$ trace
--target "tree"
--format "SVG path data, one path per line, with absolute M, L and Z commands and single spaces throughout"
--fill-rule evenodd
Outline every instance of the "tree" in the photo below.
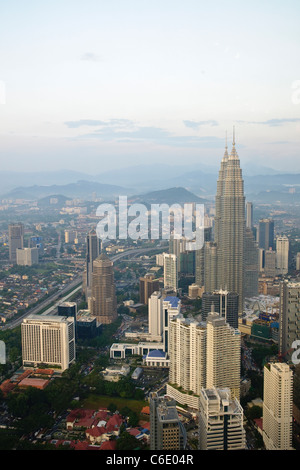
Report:
M 110 403 L 107 408 L 111 413 L 115 413 L 117 411 L 117 407 L 116 404 L 112 403 Z
M 140 450 L 143 448 L 143 444 L 140 442 L 133 436 L 126 431 L 124 431 L 116 442 L 116 449 L 119 450 Z

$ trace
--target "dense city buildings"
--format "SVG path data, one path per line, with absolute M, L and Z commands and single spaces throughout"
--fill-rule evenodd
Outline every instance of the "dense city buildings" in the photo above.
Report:
M 263 438 L 265 446 L 267 450 L 292 450 L 292 437 L 293 415 L 293 373 L 288 364 L 282 363 L 270 363 L 264 366 L 264 388 L 263 411 Z

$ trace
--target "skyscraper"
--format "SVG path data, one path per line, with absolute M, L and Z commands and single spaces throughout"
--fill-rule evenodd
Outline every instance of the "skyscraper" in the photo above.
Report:
M 155 279 L 155 276 L 151 273 L 147 273 L 144 277 L 140 278 L 139 283 L 139 289 L 140 303 L 147 305 L 149 301 L 150 296 L 155 292 L 159 290 L 160 285 L 158 279 Z
M 211 312 L 207 318 L 207 338 L 206 349 L 207 353 L 206 380 L 206 387 L 210 388 L 214 387 L 219 388 L 230 388 L 232 398 L 240 399 L 240 384 L 241 336 L 240 331 L 231 327 L 217 312 Z
M 9 259 L 11 263 L 16 263 L 17 259 L 16 249 L 23 249 L 24 247 L 24 227 L 22 223 L 17 223 L 15 224 L 10 224 L 8 228 L 9 255 Z
M 219 288 L 218 277 L 218 244 L 214 242 L 210 241 L 211 242 L 205 242 L 204 249 L 204 287 L 205 291 L 210 292 L 215 290 Z
M 234 328 L 238 328 L 238 294 L 229 292 L 228 291 L 218 290 L 220 291 L 208 292 L 203 293 L 202 298 L 202 305 L 201 312 L 203 321 L 206 321 L 209 314 L 212 310 L 212 304 L 214 308 L 214 311 L 220 314 L 230 326 Z
M 276 265 L 277 273 L 283 275 L 287 274 L 288 273 L 289 263 L 289 240 L 287 236 L 283 235 L 276 238 Z
M 217 185 L 215 223 L 215 241 L 217 245 L 217 288 L 237 293 L 239 296 L 239 313 L 242 313 L 244 300 L 244 254 L 245 232 L 245 208 L 244 185 L 239 158 L 235 146 L 235 135 L 233 135 L 233 141 L 231 153 L 228 156 L 227 143 L 224 156 L 221 163 Z M 205 287 L 205 291 L 209 290 Z
M 199 450 L 244 450 L 246 447 L 246 433 L 243 424 L 243 409 L 239 402 L 236 398 L 232 399 L 230 391 L 228 388 L 221 389 L 215 388 L 203 388 L 200 393 L 199 432 Z
M 212 227 L 204 227 L 204 246 L 200 249 L 196 250 L 195 255 L 195 284 L 201 287 L 205 286 L 205 242 L 209 242 L 212 241 Z
M 181 401 L 180 395 L 176 396 L 176 387 L 188 395 L 191 392 L 199 396 L 201 389 L 206 386 L 206 325 L 190 319 L 186 319 L 182 316 L 178 316 L 170 321 L 169 330 L 169 351 L 170 363 L 169 380 L 171 385 L 176 384 L 172 391 L 172 395 L 177 401 Z M 189 396 L 187 396 L 187 404 L 192 405 L 192 402 L 188 403 Z M 167 390 L 170 391 L 170 386 Z
M 91 312 L 97 319 L 97 324 L 109 324 L 116 320 L 117 316 L 117 305 L 115 284 L 114 280 L 113 263 L 105 253 L 102 253 L 93 263 L 92 285 L 91 302 Z
M 87 247 L 86 256 L 85 279 L 86 297 L 89 297 L 92 283 L 93 263 L 96 259 L 101 253 L 101 240 L 99 239 L 95 230 L 91 230 L 87 235 L 86 240 L 86 249 Z
M 248 202 L 247 200 L 246 205 L 246 228 L 248 228 L 252 230 L 253 226 L 253 206 L 252 202 Z
M 259 248 L 261 248 L 265 250 L 266 251 L 270 249 L 275 250 L 274 241 L 274 221 L 271 219 L 261 219 L 260 221 L 259 219 L 258 238 Z
M 271 363 L 264 366 L 264 389 L 263 412 L 263 439 L 267 450 L 292 450 L 293 400 L 293 374 L 291 369 L 286 363 Z
M 255 240 L 253 232 L 250 228 L 246 228 L 245 233 L 245 271 L 244 294 L 245 298 L 250 298 L 258 295 L 258 284 L 259 262 L 259 257 L 258 246 Z
M 24 319 L 21 325 L 22 351 L 22 359 L 24 367 L 36 367 L 40 364 L 46 364 L 50 366 L 55 366 L 63 370 L 67 369 L 75 360 L 75 329 L 73 317 L 51 316 L 30 315 Z
M 164 288 L 169 289 L 173 289 L 175 293 L 176 291 L 177 293 L 178 285 L 178 270 L 177 266 L 178 260 L 176 255 L 172 254 L 164 253 Z
M 294 350 L 292 346 L 294 341 L 299 340 L 300 336 L 300 282 L 284 280 L 280 285 L 279 333 L 279 352 L 286 362 L 290 361 Z
M 150 450 L 185 450 L 187 439 L 185 429 L 179 418 L 176 407 L 176 401 L 168 397 L 159 397 L 154 391 L 150 395 Z

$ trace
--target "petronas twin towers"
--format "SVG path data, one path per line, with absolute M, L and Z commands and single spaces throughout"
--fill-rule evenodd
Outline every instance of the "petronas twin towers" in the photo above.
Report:
M 233 134 L 233 141 L 231 153 L 228 153 L 227 142 L 224 156 L 221 162 L 217 186 L 215 213 L 215 243 L 217 255 L 216 272 L 216 285 L 219 289 L 237 293 L 239 296 L 239 313 L 243 312 L 244 292 L 244 264 L 245 222 L 245 207 L 244 184 L 242 176 L 242 171 L 240 167 L 240 161 L 235 146 L 235 134 Z

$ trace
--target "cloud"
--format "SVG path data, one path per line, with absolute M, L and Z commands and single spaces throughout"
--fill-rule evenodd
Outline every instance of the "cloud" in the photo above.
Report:
M 89 52 L 85 53 L 81 56 L 80 60 L 84 61 L 97 62 L 104 60 L 102 58 L 102 57 L 93 53 L 87 53 Z
M 196 129 L 204 125 L 214 126 L 218 126 L 218 122 L 214 120 L 202 121 L 196 121 L 184 120 L 183 122 L 186 127 Z
M 77 128 L 85 126 L 98 127 L 98 126 L 113 127 L 119 127 L 130 126 L 134 123 L 132 121 L 125 119 L 114 119 L 107 121 L 88 119 L 81 119 L 83 120 L 71 121 L 67 121 L 63 124 L 67 125 L 67 127 L 72 128 Z
M 64 123 L 70 128 L 78 128 L 82 126 L 93 126 L 97 128 L 91 132 L 77 136 L 77 139 L 96 139 L 106 141 L 115 141 L 119 143 L 133 143 L 146 142 L 154 143 L 158 145 L 181 147 L 192 147 L 213 148 L 224 148 L 224 139 L 212 136 L 177 136 L 162 128 L 153 126 L 141 126 L 134 123 L 133 121 L 124 119 L 113 119 L 108 121 L 88 120 L 73 121 Z
M 283 118 L 279 119 L 272 119 L 264 121 L 238 121 L 239 124 L 245 124 L 243 123 L 249 124 L 266 125 L 272 127 L 281 126 L 285 124 L 291 123 L 295 123 L 300 122 L 300 118 Z

